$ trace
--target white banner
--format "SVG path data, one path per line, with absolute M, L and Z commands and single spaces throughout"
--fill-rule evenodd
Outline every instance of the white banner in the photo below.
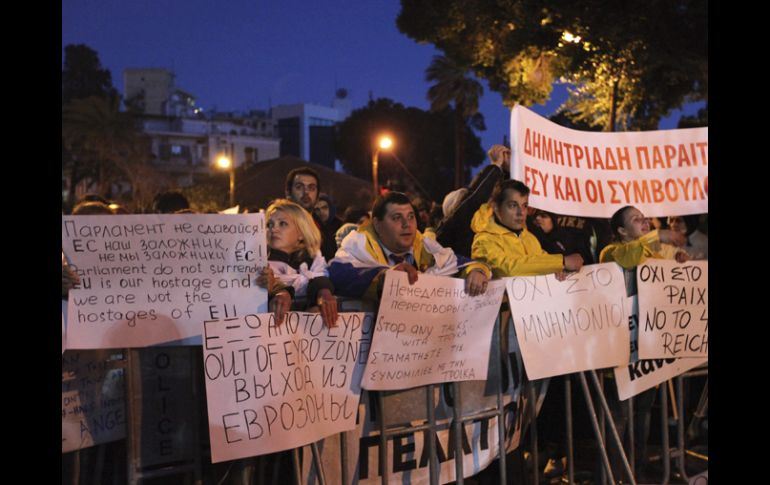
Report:
M 62 354 L 62 453 L 73 451 L 112 441 L 126 438 L 126 414 L 124 376 L 124 370 L 116 367 L 119 363 L 111 360 L 110 351 L 83 351 L 69 350 Z
M 328 437 L 319 445 L 325 476 L 327 483 L 347 483 L 342 481 L 340 437 L 346 440 L 349 485 L 380 485 L 382 481 L 379 450 L 381 445 L 378 421 L 372 417 L 372 394 L 365 392 L 359 410 L 359 420 L 355 430 Z M 387 438 L 387 464 L 389 475 L 388 484 L 428 485 L 430 480 L 426 431 L 404 433 Z M 488 416 L 464 423 L 461 434 L 464 477 L 469 477 L 477 474 L 491 464 L 499 456 L 498 416 Z M 452 408 L 439 396 L 441 388 L 435 387 L 437 405 L 435 409 L 437 427 L 435 435 L 436 453 L 439 464 L 439 484 L 456 481 L 455 461 L 456 457 L 455 431 L 452 425 Z M 518 401 L 511 401 L 510 394 L 504 395 L 504 443 L 507 454 L 519 447 L 521 436 L 531 419 L 531 413 L 527 405 L 526 392 L 518 393 Z M 302 472 L 303 478 L 302 483 L 310 485 L 319 483 L 313 467 L 309 447 L 302 449 L 304 455 Z M 424 399 L 403 405 L 423 409 L 425 405 Z M 420 424 L 423 420 L 416 420 L 410 424 Z
M 708 358 L 708 261 L 693 261 L 682 264 L 670 260 L 650 259 L 637 267 L 640 324 L 639 335 L 639 355 L 641 359 L 681 358 L 685 357 Z
M 615 381 L 618 389 L 619 400 L 625 400 L 679 375 L 706 362 L 708 359 L 679 359 L 675 358 L 642 360 L 638 360 L 638 326 L 639 322 L 637 297 L 635 296 L 627 299 L 627 306 L 629 313 L 629 325 L 631 337 L 631 360 L 629 364 L 614 368 Z
M 527 375 L 531 380 L 593 369 L 617 366 L 629 362 L 629 333 L 625 283 L 622 269 L 615 263 L 584 266 L 579 272 L 570 274 L 565 281 L 560 282 L 552 275 L 506 278 L 512 316 Z
M 465 280 L 420 274 L 417 282 L 410 286 L 406 272 L 387 271 L 372 346 L 361 387 L 371 390 L 387 390 L 404 389 L 428 384 L 472 380 L 486 380 L 490 340 L 505 288 L 504 280 L 490 281 L 486 293 L 476 297 L 469 297 L 464 290 Z
M 325 327 L 320 314 L 290 312 L 280 326 L 275 325 L 274 314 L 247 315 L 237 318 L 204 322 L 203 348 L 212 463 L 265 454 L 298 447 L 355 427 L 360 393 L 360 379 L 370 341 L 374 317 L 367 313 L 340 313 L 335 328 Z
M 267 264 L 264 214 L 232 215 L 184 215 L 62 216 L 62 247 L 71 267 L 79 276 L 80 284 L 69 292 L 67 331 L 67 348 L 84 349 L 141 347 L 193 337 L 200 337 L 202 321 L 266 311 L 267 291 L 256 286 L 257 271 Z
M 579 131 L 562 127 L 517 104 L 511 115 L 511 134 L 512 148 L 511 177 L 525 183 L 530 189 L 529 202 L 531 206 L 559 214 L 604 218 L 609 218 L 617 210 L 626 205 L 633 205 L 648 217 L 708 213 L 708 128 L 677 129 L 656 131 L 603 133 Z

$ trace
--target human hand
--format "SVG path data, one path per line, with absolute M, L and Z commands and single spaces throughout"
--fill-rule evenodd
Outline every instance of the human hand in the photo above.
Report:
M 472 271 L 466 276 L 465 283 L 465 292 L 471 296 L 477 296 L 485 293 L 487 288 L 489 279 L 483 271 L 477 269 Z
M 273 298 L 271 302 L 272 309 L 275 314 L 275 318 L 276 326 L 280 325 L 283 321 L 287 312 L 290 310 L 292 302 L 292 298 L 288 291 L 283 290 L 277 293 Z
M 271 266 L 267 265 L 259 271 L 259 275 L 257 276 L 256 281 L 257 285 L 268 290 L 268 292 L 271 292 L 275 285 L 276 280 L 273 272 Z
M 682 233 L 664 229 L 659 231 L 659 238 L 662 243 L 671 244 L 680 247 L 685 246 L 687 242 L 686 236 Z
M 577 253 L 572 254 L 564 256 L 564 269 L 567 271 L 579 271 L 582 267 L 584 262 L 581 255 Z
M 675 255 L 675 260 L 679 263 L 683 263 L 689 260 L 690 259 L 689 254 L 685 251 L 678 251 Z
M 318 292 L 317 304 L 323 320 L 327 327 L 331 328 L 336 326 L 338 314 L 337 301 L 336 297 L 333 295 L 329 289 L 323 289 Z
M 503 145 L 496 144 L 491 147 L 487 153 L 490 159 L 492 164 L 497 166 L 506 171 L 510 171 L 510 164 L 511 150 Z
M 402 262 L 392 268 L 393 270 L 406 272 L 408 276 L 408 280 L 410 285 L 414 284 L 418 278 L 418 272 L 416 268 L 412 265 L 406 262 Z

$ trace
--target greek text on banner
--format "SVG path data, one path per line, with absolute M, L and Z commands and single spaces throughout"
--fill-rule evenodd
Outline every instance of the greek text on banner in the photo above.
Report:
M 525 183 L 531 190 L 529 200 L 531 206 L 559 214 L 603 218 L 609 218 L 617 210 L 626 205 L 633 205 L 647 216 L 689 215 L 708 212 L 708 128 L 701 128 L 636 132 L 599 133 L 578 131 L 562 127 L 521 106 L 512 109 L 511 122 L 512 157 L 511 177 Z

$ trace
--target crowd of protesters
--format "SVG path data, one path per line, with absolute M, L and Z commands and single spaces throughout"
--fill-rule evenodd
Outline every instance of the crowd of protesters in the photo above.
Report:
M 305 167 L 292 170 L 286 175 L 285 198 L 275 199 L 266 209 L 268 264 L 261 272 L 257 283 L 268 290 L 270 310 L 275 312 L 279 324 L 289 310 L 320 312 L 326 325 L 334 326 L 338 312 L 338 296 L 373 302 L 380 300 L 386 270 L 404 271 L 412 284 L 423 274 L 461 277 L 470 296 L 484 293 L 491 278 L 553 274 L 560 279 L 588 264 L 614 262 L 629 270 L 651 257 L 677 260 L 708 259 L 707 217 L 673 215 L 666 219 L 650 219 L 630 205 L 617 211 L 610 220 L 557 215 L 529 205 L 529 188 L 521 182 L 510 179 L 510 149 L 497 144 L 488 151 L 490 161 L 467 186 L 448 193 L 440 204 L 430 200 L 425 194 L 407 194 L 391 190 L 377 196 L 371 209 L 352 206 L 341 210 L 323 190 L 322 180 L 314 169 Z M 127 215 L 126 208 L 96 196 L 87 196 L 73 208 L 72 215 Z M 164 214 L 194 213 L 181 192 L 166 192 L 155 197 L 152 212 Z M 637 428 L 642 434 L 636 459 L 644 459 L 649 416 L 655 393 L 654 389 L 641 395 L 637 411 L 643 422 Z M 63 298 L 78 280 L 62 257 L 62 286 Z M 621 436 L 630 417 L 616 399 L 610 400 Z M 564 398 L 557 390 L 547 409 Z M 558 431 L 548 442 L 562 441 Z M 557 445 L 553 459 L 564 453 Z

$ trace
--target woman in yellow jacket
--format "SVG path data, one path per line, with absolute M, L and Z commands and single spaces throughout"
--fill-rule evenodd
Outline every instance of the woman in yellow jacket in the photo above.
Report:
M 526 229 L 525 222 L 528 203 L 529 188 L 519 181 L 509 179 L 501 182 L 496 186 L 488 203 L 482 205 L 472 218 L 471 227 L 475 234 L 472 246 L 472 260 L 487 262 L 492 270 L 494 277 L 531 276 L 580 270 L 583 264 L 583 258 L 578 253 L 567 255 L 545 253 L 535 236 Z
M 610 222 L 615 241 L 604 248 L 600 255 L 600 263 L 616 262 L 625 269 L 633 269 L 648 258 L 659 259 L 674 259 L 681 263 L 688 259 L 686 252 L 678 247 L 684 246 L 686 239 L 682 234 L 669 230 L 650 230 L 650 223 L 639 210 L 632 206 L 625 206 L 614 213 Z
M 615 241 L 604 248 L 600 255 L 600 263 L 615 262 L 627 270 L 632 270 L 649 259 L 676 259 L 679 263 L 687 260 L 687 253 L 676 246 L 682 246 L 687 242 L 683 234 L 668 230 L 651 230 L 650 221 L 634 206 L 625 206 L 614 213 L 610 222 Z M 649 436 L 651 413 L 657 391 L 657 386 L 635 396 L 634 415 L 635 427 L 637 434 L 635 441 L 635 452 L 637 476 L 642 473 L 647 463 L 647 443 Z M 624 437 L 626 427 L 629 419 L 627 406 L 621 404 L 614 393 L 610 392 L 606 395 L 620 438 Z M 610 446 L 609 455 L 615 469 L 614 473 L 616 478 L 623 475 L 618 466 L 620 462 L 616 448 Z M 635 272 L 626 272 L 628 284 L 632 295 L 636 293 Z M 612 379 L 612 374 L 607 372 L 605 378 Z

